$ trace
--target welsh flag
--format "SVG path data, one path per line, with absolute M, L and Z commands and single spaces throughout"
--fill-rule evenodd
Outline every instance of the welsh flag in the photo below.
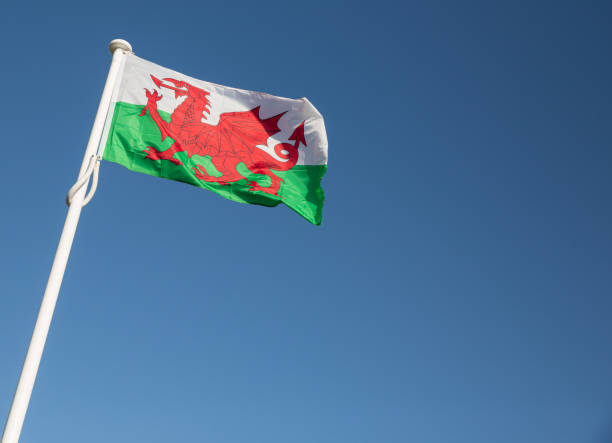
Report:
M 125 56 L 120 78 L 115 88 L 101 143 L 102 159 L 123 165 L 131 170 L 187 183 L 210 190 L 230 200 L 274 207 L 282 202 L 314 224 L 321 224 L 324 195 L 320 183 L 327 169 L 327 139 L 322 116 L 306 98 L 292 99 L 278 97 L 263 93 L 232 88 L 195 79 L 144 60 L 130 53 Z

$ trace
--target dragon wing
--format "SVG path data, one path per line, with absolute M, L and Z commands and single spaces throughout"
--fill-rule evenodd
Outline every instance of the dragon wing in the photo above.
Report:
M 282 113 L 266 119 L 261 119 L 259 115 L 260 108 L 259 106 L 249 111 L 224 113 L 220 115 L 219 124 L 215 126 L 207 125 L 199 131 L 197 144 L 201 148 L 195 154 L 216 156 L 221 155 L 242 158 L 247 164 L 251 153 L 257 145 L 266 145 L 268 138 L 280 132 L 278 121 L 285 114 Z

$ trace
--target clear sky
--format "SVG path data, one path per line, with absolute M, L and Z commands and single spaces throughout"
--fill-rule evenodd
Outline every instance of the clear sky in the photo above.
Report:
M 0 424 L 6 417 L 65 217 L 64 195 L 76 177 L 110 62 L 106 46 L 112 38 L 127 38 L 141 57 L 202 80 L 289 97 L 308 97 L 324 116 L 330 143 L 323 225 L 314 227 L 284 206 L 268 208 L 233 203 L 205 190 L 138 174 L 111 163 L 102 164 L 99 189 L 92 203 L 84 209 L 20 442 L 390 443 L 604 443 L 612 441 L 612 186 L 610 54 L 612 9 L 609 2 L 316 2 L 114 2 L 100 2 L 9 2 L 0 14 L 2 161 L 0 165 L 0 197 L 5 205 L 0 228 Z

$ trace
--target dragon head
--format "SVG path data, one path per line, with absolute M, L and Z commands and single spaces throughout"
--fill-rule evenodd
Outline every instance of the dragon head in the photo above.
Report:
M 175 92 L 175 98 L 186 96 L 190 99 L 200 102 L 203 106 L 210 107 L 210 101 L 208 100 L 209 92 L 194 86 L 186 82 L 170 78 L 165 78 L 161 80 L 152 75 L 151 76 L 152 80 L 158 88 L 164 88 L 172 90 Z M 171 85 L 163 82 L 169 82 Z

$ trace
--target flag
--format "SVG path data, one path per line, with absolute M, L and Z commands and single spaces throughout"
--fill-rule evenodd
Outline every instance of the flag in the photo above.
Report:
M 120 77 L 115 87 L 100 146 L 101 156 L 105 160 L 121 164 L 131 170 L 187 183 L 210 190 L 230 200 L 273 207 L 282 202 L 314 224 L 321 224 L 324 195 L 320 184 L 327 168 L 327 139 L 322 116 L 306 98 L 291 99 L 219 85 L 192 78 L 142 59 L 130 53 L 124 59 Z

